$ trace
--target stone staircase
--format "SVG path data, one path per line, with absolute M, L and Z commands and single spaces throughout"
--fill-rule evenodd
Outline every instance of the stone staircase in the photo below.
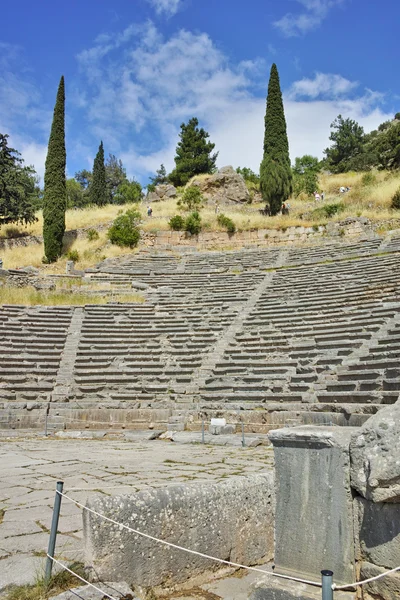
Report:
M 398 266 L 400 247 L 393 236 L 384 246 L 379 238 L 349 244 L 338 242 L 305 248 L 244 250 L 232 252 L 134 253 L 124 258 L 107 260 L 88 272 L 88 276 L 117 290 L 131 287 L 132 279 L 147 285 L 145 304 L 123 303 L 88 305 L 83 308 L 0 306 L 0 427 L 42 427 L 45 408 L 50 403 L 50 415 L 58 418 L 57 426 L 75 427 L 84 424 L 102 427 L 114 423 L 133 428 L 146 428 L 151 421 L 162 427 L 175 421 L 198 430 L 202 419 L 225 415 L 229 421 L 244 421 L 249 430 L 262 431 L 288 423 L 316 423 L 346 425 L 359 425 L 384 404 L 395 402 L 399 392 L 400 371 L 397 365 L 400 351 L 400 270 Z

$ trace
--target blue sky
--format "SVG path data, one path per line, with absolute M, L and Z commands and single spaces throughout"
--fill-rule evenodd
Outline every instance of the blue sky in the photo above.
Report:
M 181 122 L 195 116 L 208 131 L 219 152 L 218 165 L 248 166 L 257 171 L 261 160 L 265 99 L 271 63 L 276 61 L 281 79 L 292 159 L 306 153 L 321 156 L 328 143 L 330 122 L 339 114 L 356 119 L 368 132 L 400 110 L 399 48 L 397 32 L 400 19 L 400 3 L 395 0 L 230 0 L 72 0 L 64 3 L 53 0 L 20 0 L 3 7 L 0 37 L 0 132 L 10 134 L 11 142 L 42 176 L 55 98 L 60 76 L 64 74 L 66 82 L 67 164 L 68 177 L 83 168 L 91 168 L 99 143 L 103 138 L 106 154 L 112 152 L 123 160 L 129 174 L 145 184 L 162 162 L 171 170 Z

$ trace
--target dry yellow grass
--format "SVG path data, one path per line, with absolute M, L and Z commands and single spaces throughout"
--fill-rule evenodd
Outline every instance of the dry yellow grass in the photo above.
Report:
M 290 215 L 277 215 L 273 217 L 267 217 L 259 213 L 264 204 L 237 205 L 221 206 L 221 212 L 232 219 L 238 231 L 265 229 L 283 229 L 294 226 L 313 226 L 326 224 L 328 219 L 321 211 L 313 212 L 316 208 L 333 203 L 343 203 L 345 209 L 329 220 L 337 221 L 352 216 L 364 216 L 375 222 L 391 221 L 400 217 L 400 212 L 391 210 L 391 200 L 395 192 L 400 186 L 400 173 L 374 172 L 375 182 L 371 185 L 365 185 L 365 174 L 352 172 L 339 175 L 331 175 L 321 174 L 319 187 L 325 191 L 325 202 L 316 204 L 313 198 L 290 198 Z M 31 265 L 42 268 L 45 273 L 65 273 L 68 250 L 76 250 L 80 256 L 76 264 L 78 269 L 85 269 L 107 258 L 123 255 L 137 251 L 112 245 L 108 242 L 106 231 L 99 232 L 99 240 L 90 241 L 84 236 L 73 241 L 65 251 L 65 255 L 52 265 L 42 265 L 43 245 L 38 244 L 1 251 L 5 269 Z M 183 213 L 178 209 L 177 199 L 171 199 L 152 204 L 153 217 L 147 217 L 147 201 L 138 205 L 118 206 L 110 205 L 100 208 L 67 211 L 66 216 L 67 230 L 94 227 L 109 223 L 121 212 L 133 207 L 140 211 L 142 218 L 142 229 L 146 232 L 169 230 L 169 221 L 172 216 Z M 218 224 L 214 206 L 205 206 L 201 211 L 203 231 L 220 231 L 224 229 Z M 28 232 L 37 235 L 41 235 L 42 219 L 39 213 L 39 222 L 27 228 Z M 339 193 L 340 186 L 348 186 L 352 189 L 343 195 Z M 7 228 L 3 228 L 0 234 L 4 235 Z M 17 229 L 23 231 L 23 226 Z
M 86 293 L 79 293 L 68 291 L 62 291 L 58 290 L 52 291 L 36 291 L 33 287 L 29 286 L 18 288 L 2 286 L 0 289 L 0 304 L 35 305 L 55 306 L 56 305 L 68 305 L 79 306 L 87 304 L 103 304 L 113 301 L 135 303 L 142 303 L 146 300 L 142 295 L 135 293 L 130 293 L 117 295 L 113 295 L 111 291 L 104 290 L 104 294 L 98 294 L 94 295 Z

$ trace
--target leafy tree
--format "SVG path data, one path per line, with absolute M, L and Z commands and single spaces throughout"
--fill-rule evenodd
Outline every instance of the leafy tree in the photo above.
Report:
M 155 187 L 158 185 L 164 184 L 168 183 L 168 178 L 164 164 L 161 164 L 160 168 L 156 171 L 156 173 L 155 177 L 150 177 L 150 179 L 151 183 L 147 185 L 147 190 L 150 192 L 154 191 Z
M 374 150 L 376 154 L 378 168 L 383 169 L 396 169 L 400 168 L 400 120 L 394 120 L 384 131 L 376 136 L 373 141 Z
M 178 200 L 177 205 L 184 210 L 199 210 L 203 205 L 204 199 L 198 186 L 191 186 L 186 189 L 180 199 Z
M 87 197 L 78 181 L 74 178 L 66 179 L 66 181 L 67 208 L 81 208 L 87 205 Z
M 237 167 L 236 172 L 241 175 L 244 178 L 245 182 L 250 182 L 255 184 L 259 184 L 260 180 L 260 176 L 252 171 L 250 168 L 245 167 L 241 168 L 242 167 Z
M 142 189 L 141 184 L 133 179 L 130 181 L 127 179 L 119 185 L 114 196 L 113 203 L 118 204 L 135 203 L 140 202 L 142 195 Z
M 260 187 L 264 202 L 269 204 L 271 215 L 277 214 L 280 210 L 283 202 L 287 200 L 292 191 L 292 174 L 289 155 L 289 150 L 285 117 L 279 78 L 277 67 L 274 63 L 271 68 L 266 106 L 264 144 L 263 148 L 264 152 L 260 168 Z
M 131 209 L 118 216 L 111 227 L 108 231 L 108 237 L 112 244 L 124 247 L 134 247 L 138 244 L 140 237 L 140 233 L 138 227 L 141 217 L 140 213 L 137 210 Z
M 85 169 L 82 170 L 75 173 L 75 179 L 80 185 L 83 190 L 87 190 L 89 187 L 92 181 L 92 172 Z
M 108 195 L 108 202 L 112 203 L 114 201 L 114 197 L 120 184 L 124 183 L 127 179 L 126 170 L 123 165 L 122 161 L 114 155 L 110 153 L 105 163 L 106 179 L 106 183 Z
M 208 141 L 209 135 L 203 128 L 198 129 L 198 118 L 191 118 L 187 124 L 181 123 L 180 141 L 178 143 L 176 150 L 175 162 L 176 166 L 169 176 L 169 180 L 176 186 L 183 186 L 195 175 L 206 173 L 212 173 L 216 167 L 217 153 L 212 154 L 215 144 Z
M 24 167 L 19 152 L 12 148 L 8 147 L 8 135 L 0 134 L 0 225 L 11 223 L 23 223 L 27 224 L 36 221 L 34 204 L 38 197 L 38 191 L 37 180 L 35 176 L 35 172 L 32 167 Z
M 48 147 L 48 151 L 45 164 L 44 189 L 43 212 L 43 231 L 45 255 L 46 262 L 54 262 L 61 255 L 63 238 L 65 227 L 66 193 L 66 180 L 65 176 L 66 160 L 65 135 L 65 98 L 64 77 L 62 76 L 60 82 L 57 95 Z
M 302 157 L 296 157 L 294 166 L 293 167 L 293 191 L 297 197 L 300 193 L 304 193 L 310 196 L 318 189 L 318 175 L 321 169 L 320 163 L 318 158 L 309 155 L 305 155 Z
M 94 160 L 92 183 L 89 188 L 89 195 L 91 203 L 98 206 L 104 206 L 109 201 L 106 185 L 106 173 L 104 161 L 104 153 L 103 142 L 101 141 L 98 151 Z
M 362 168 L 363 162 L 360 158 L 364 151 L 364 143 L 365 139 L 363 127 L 355 121 L 348 118 L 344 119 L 339 115 L 331 125 L 332 130 L 329 139 L 334 143 L 331 147 L 324 150 L 326 157 L 326 166 L 334 173 L 342 173 L 350 170 Z

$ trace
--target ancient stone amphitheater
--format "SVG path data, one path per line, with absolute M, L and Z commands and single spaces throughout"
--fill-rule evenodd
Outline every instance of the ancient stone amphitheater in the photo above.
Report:
M 146 302 L 141 304 L 116 303 L 81 307 L 47 307 L 1 306 L 0 311 L 0 428 L 43 428 L 46 412 L 49 422 L 60 428 L 115 426 L 140 429 L 152 424 L 157 428 L 200 429 L 202 419 L 224 415 L 231 424 L 244 422 L 247 431 L 262 432 L 287 424 L 319 424 L 360 425 L 384 405 L 396 403 L 400 392 L 400 235 L 383 240 L 379 238 L 354 241 L 330 242 L 320 246 L 253 249 L 226 252 L 164 251 L 143 251 L 119 259 L 107 260 L 85 274 L 85 278 L 108 284 L 117 293 L 134 285 L 145 288 Z

